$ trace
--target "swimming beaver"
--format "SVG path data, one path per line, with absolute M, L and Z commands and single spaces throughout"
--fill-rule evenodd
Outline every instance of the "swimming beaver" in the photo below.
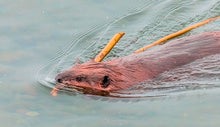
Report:
M 98 62 L 90 61 L 82 64 L 78 64 L 67 70 L 57 75 L 55 79 L 57 84 L 61 84 L 68 87 L 74 86 L 78 87 L 92 90 L 97 91 L 101 91 L 110 92 L 125 89 L 131 86 L 135 85 L 153 78 L 164 72 L 187 64 L 204 57 L 220 53 L 220 31 L 214 32 L 208 32 L 197 35 L 182 38 L 177 40 L 171 41 L 165 44 L 137 54 L 132 54 L 124 57 L 112 59 L 112 60 L 104 62 Z

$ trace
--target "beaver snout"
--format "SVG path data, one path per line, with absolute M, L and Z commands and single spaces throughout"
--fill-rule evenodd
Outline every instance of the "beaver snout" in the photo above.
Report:
M 63 83 L 63 81 L 72 79 L 73 76 L 69 73 L 64 72 L 59 74 L 55 77 L 56 84 L 57 83 Z

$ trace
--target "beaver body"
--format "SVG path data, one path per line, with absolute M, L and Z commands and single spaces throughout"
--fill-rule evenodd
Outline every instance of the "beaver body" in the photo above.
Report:
M 160 74 L 164 72 L 187 64 L 199 59 L 203 58 L 207 56 L 218 54 L 220 53 L 220 32 L 207 32 L 201 34 L 182 38 L 177 40 L 171 41 L 163 45 L 155 47 L 151 49 L 141 53 L 128 55 L 128 56 L 117 58 L 104 62 L 98 62 L 90 61 L 82 64 L 78 64 L 63 72 L 57 75 L 56 80 L 58 84 L 62 84 L 69 87 L 73 86 L 76 87 L 84 88 L 96 91 L 106 91 L 108 92 L 120 90 L 128 88 L 132 86 L 156 77 Z

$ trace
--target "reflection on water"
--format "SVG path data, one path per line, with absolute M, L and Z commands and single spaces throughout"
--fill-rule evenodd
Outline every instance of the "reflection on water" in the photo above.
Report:
M 116 33 L 120 31 L 126 32 L 126 34 L 107 59 L 127 55 L 139 48 L 163 36 L 210 17 L 220 15 L 220 3 L 218 0 L 200 1 L 194 0 L 178 1 L 165 0 L 127 1 L 100 1 L 96 2 L 92 1 L 68 1 L 48 0 L 42 1 L 22 0 L 20 1 L 0 1 L 0 39 L 0 88 L 1 92 L 0 97 L 0 119 L 1 125 L 5 127 L 18 126 L 24 127 L 43 126 L 104 126 L 180 126 L 219 126 L 219 88 L 207 89 L 185 92 L 164 97 L 155 97 L 156 93 L 152 93 L 155 98 L 144 98 L 139 100 L 122 98 L 119 99 L 80 94 L 72 95 L 60 93 L 56 98 L 49 95 L 50 89 L 35 82 L 39 81 L 44 85 L 49 84 L 54 82 L 54 78 L 57 73 L 71 66 L 79 60 L 84 62 L 94 57 L 110 38 Z M 198 77 L 197 83 L 204 84 L 219 84 L 219 63 L 214 67 L 207 67 L 192 73 Z M 207 31 L 219 30 L 219 20 L 192 31 L 182 36 L 186 36 Z M 172 75 L 172 71 L 166 74 L 161 75 L 160 79 Z M 205 76 L 200 75 L 199 71 L 207 72 Z M 183 81 L 196 81 L 190 76 L 192 79 L 185 80 L 181 79 Z M 211 77 L 209 72 L 205 69 L 211 69 Z

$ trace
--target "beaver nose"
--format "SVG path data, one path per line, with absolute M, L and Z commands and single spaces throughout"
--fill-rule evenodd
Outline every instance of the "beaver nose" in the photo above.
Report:
M 66 72 L 59 73 L 56 77 L 55 80 L 57 83 L 63 83 L 63 82 L 71 80 L 73 77 L 71 72 L 66 71 Z
M 55 81 L 58 83 L 62 83 L 62 79 L 59 79 L 59 78 Z
M 56 81 L 56 83 L 62 83 L 62 76 L 59 74 L 58 74 L 55 79 Z

